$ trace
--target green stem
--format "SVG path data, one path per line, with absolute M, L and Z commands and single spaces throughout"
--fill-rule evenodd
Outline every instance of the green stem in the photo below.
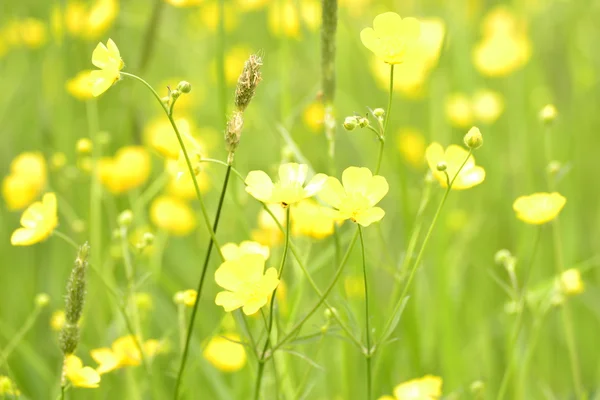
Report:
M 388 104 L 385 113 L 384 121 L 382 133 L 379 137 L 380 144 L 379 148 L 379 152 L 376 169 L 375 170 L 375 176 L 379 173 L 381 166 L 382 161 L 385 142 L 385 136 L 387 129 L 389 118 L 391 113 L 393 94 L 394 70 L 394 64 L 390 64 L 389 90 L 388 99 Z
M 370 325 L 369 302 L 368 290 L 367 275 L 365 251 L 364 241 L 362 229 L 360 225 L 357 225 L 360 238 L 362 257 L 365 303 L 365 318 L 366 340 L 367 347 L 365 354 L 367 369 L 366 381 L 367 383 L 367 399 L 370 399 L 372 391 L 371 386 L 372 381 L 371 366 L 371 332 Z
M 188 327 L 186 339 L 178 374 L 174 394 L 174 400 L 178 399 L 179 390 L 189 351 L 189 347 L 194 326 L 195 318 L 197 313 L 199 302 L 202 292 L 204 282 L 211 254 L 213 247 L 217 245 L 211 236 L 208 247 L 197 288 L 197 294 L 192 311 Z M 213 232 L 217 230 L 227 188 L 231 171 L 231 166 L 229 166 L 226 171 L 214 221 Z
M 79 250 L 80 246 L 69 236 L 57 230 L 53 230 L 52 235 L 56 236 L 62 239 L 71 246 L 78 250 Z
M 255 386 L 254 395 L 254 400 L 258 400 L 260 396 L 260 387 L 264 371 L 265 364 L 265 360 L 259 360 L 258 368 Z
M 209 216 L 198 184 L 196 178 L 193 167 L 181 135 L 172 115 L 170 114 L 168 109 L 163 102 L 160 96 L 152 86 L 143 79 L 133 74 L 121 72 L 121 75 L 132 78 L 140 82 L 149 89 L 163 109 L 175 133 L 185 159 L 187 167 L 191 177 L 205 223 L 210 236 L 217 248 L 217 250 L 222 257 L 221 251 L 214 230 L 211 225 Z

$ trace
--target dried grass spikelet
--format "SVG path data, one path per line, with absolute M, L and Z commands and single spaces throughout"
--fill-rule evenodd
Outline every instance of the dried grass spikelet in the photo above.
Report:
M 252 54 L 245 63 L 243 70 L 238 79 L 235 95 L 235 105 L 237 110 L 243 112 L 247 107 L 255 94 L 257 85 L 262 79 L 260 69 L 262 65 L 262 58 L 256 54 Z

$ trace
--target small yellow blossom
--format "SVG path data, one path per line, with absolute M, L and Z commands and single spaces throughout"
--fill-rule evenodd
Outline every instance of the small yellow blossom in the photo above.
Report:
M 92 63 L 100 69 L 91 71 L 90 76 L 92 96 L 96 97 L 99 96 L 110 88 L 115 83 L 120 79 L 120 70 L 124 67 L 124 63 L 120 55 L 119 49 L 113 40 L 109 39 L 106 46 L 105 44 L 99 42 L 92 55 Z
M 42 21 L 32 18 L 26 18 L 18 23 L 20 38 L 21 43 L 27 47 L 33 49 L 38 48 L 43 45 L 46 41 L 47 36 L 47 32 L 46 25 Z
M 513 204 L 513 210 L 516 212 L 517 218 L 529 224 L 537 225 L 546 223 L 556 218 L 566 203 L 566 198 L 556 192 L 552 193 L 535 193 L 531 195 L 518 197 Z
M 227 290 L 218 293 L 215 300 L 216 305 L 223 306 L 226 313 L 242 307 L 243 311 L 246 315 L 251 315 L 255 313 L 267 303 L 269 297 L 279 284 L 278 274 L 276 268 L 268 268 L 264 273 L 265 261 L 263 256 L 259 254 L 246 254 L 238 259 L 223 262 L 215 272 L 215 280 L 217 284 Z
M 502 113 L 504 109 L 504 103 L 500 94 L 489 90 L 481 90 L 476 92 L 473 96 L 472 102 L 473 112 L 476 120 L 489 124 L 495 122 Z
M 65 357 L 65 366 L 66 376 L 74 387 L 89 388 L 98 388 L 101 380 L 99 372 L 88 366 L 84 367 L 80 358 L 72 354 Z
M 180 291 L 175 294 L 174 298 L 174 302 L 177 304 L 182 304 L 189 307 L 195 306 L 194 305 L 197 299 L 197 291 L 192 289 L 187 289 L 189 290 Z
M 82 138 L 76 141 L 76 149 L 78 153 L 83 154 L 87 154 L 91 153 L 93 148 L 93 144 L 91 140 L 88 138 Z
M 134 297 L 135 303 L 139 310 L 145 311 L 152 310 L 154 306 L 152 297 L 149 293 L 145 292 L 137 292 Z
M 272 35 L 277 36 L 285 36 L 293 38 L 300 38 L 300 16 L 297 7 L 297 2 L 290 0 L 284 0 L 282 1 L 273 1 L 269 7 L 268 16 L 268 26 Z
M 64 22 L 66 29 L 71 35 L 80 37 L 90 40 L 95 39 L 103 35 L 111 26 L 118 15 L 119 7 L 118 0 L 96 0 L 89 8 L 79 1 L 68 2 L 64 14 Z M 57 27 L 63 23 L 60 19 L 60 14 L 56 13 L 54 17 L 54 25 Z
M 66 82 L 66 90 L 73 96 L 79 100 L 87 100 L 93 98 L 94 96 L 92 93 L 91 70 L 85 70 L 80 72 L 74 77 L 70 79 Z
M 355 167 L 348 167 L 342 174 L 342 178 L 343 186 L 337 178 L 329 177 L 320 193 L 320 198 L 327 204 L 331 206 L 336 210 L 335 218 L 341 220 L 349 219 L 365 227 L 382 219 L 385 214 L 384 210 L 375 206 L 388 192 L 389 186 L 385 178 L 379 175 L 373 176 L 371 171 L 367 168 Z
M 434 400 L 440 398 L 442 395 L 442 378 L 435 376 L 428 375 L 421 378 L 408 381 L 396 386 L 394 390 L 394 395 L 397 400 Z
M 13 396 L 19 396 L 21 394 L 16 385 L 9 377 L 0 374 L 0 397 L 4 398 L 10 396 L 9 398 Z
M 238 245 L 234 243 L 227 243 L 221 247 L 221 251 L 226 261 L 231 261 L 236 260 L 240 258 L 244 255 L 251 254 L 258 254 L 263 256 L 266 261 L 270 255 L 270 251 L 269 247 L 261 245 L 262 244 L 252 241 L 243 241 Z
M 539 115 L 541 120 L 546 123 L 551 122 L 555 120 L 558 114 L 556 107 L 552 104 L 548 104 L 542 108 Z
M 275 185 L 270 177 L 263 171 L 251 171 L 245 180 L 247 192 L 258 200 L 270 204 L 280 203 L 284 208 L 314 195 L 321 189 L 327 178 L 326 174 L 318 174 L 314 176 L 308 184 L 304 186 L 307 177 L 308 165 L 293 163 L 282 164 L 279 168 L 279 181 Z
M 317 101 L 308 105 L 305 109 L 303 113 L 303 121 L 306 126 L 313 132 L 317 133 L 322 131 L 325 117 L 325 108 L 322 102 Z
M 104 158 L 99 161 L 98 168 L 98 175 L 101 182 L 112 194 L 120 194 L 141 186 L 147 181 L 150 175 L 151 163 L 150 155 L 146 149 L 140 146 L 126 146 L 117 151 L 113 158 Z
M 419 168 L 423 166 L 425 158 L 425 150 L 426 144 L 425 139 L 422 134 L 415 130 L 408 128 L 404 128 L 399 131 L 397 137 L 397 147 L 406 162 L 415 168 Z
M 414 18 L 406 18 L 402 19 L 398 14 L 391 12 L 386 12 L 375 17 L 373 24 L 373 28 L 366 28 L 361 31 L 361 42 L 378 57 L 388 64 L 399 64 L 405 61 L 408 52 L 412 50 L 420 35 L 420 26 L 419 21 Z
M 184 200 L 193 200 L 197 198 L 194 182 L 186 167 L 185 171 L 181 171 L 181 165 L 177 161 L 171 160 L 166 160 L 166 169 L 169 173 L 170 177 L 166 187 L 166 192 L 169 194 Z M 195 177 L 195 180 L 202 194 L 205 192 L 211 187 L 210 176 L 204 168 L 199 170 Z
M 164 230 L 172 235 L 183 236 L 190 234 L 196 227 L 196 218 L 194 213 L 190 206 L 184 201 L 176 197 L 170 196 L 160 196 L 153 201 L 150 208 L 150 218 L 153 224 L 159 228 Z
M 240 342 L 240 337 L 236 334 L 230 333 L 211 338 L 203 352 L 203 357 L 211 363 L 216 368 L 224 372 L 235 372 L 243 368 L 246 363 L 246 353 L 243 345 L 235 342 Z
M 457 145 L 449 145 L 445 151 L 439 143 L 433 142 L 426 150 L 426 158 L 431 171 L 433 175 L 443 188 L 447 188 L 447 179 L 445 173 L 437 169 L 439 162 L 445 162 L 447 167 L 445 171 L 448 175 L 451 182 L 468 155 L 468 151 L 462 147 Z M 475 165 L 475 158 L 471 154 L 452 185 L 452 190 L 459 190 L 468 189 L 477 185 L 483 182 L 485 178 L 485 170 L 481 167 Z
M 47 169 L 46 162 L 42 154 L 36 153 L 25 152 L 16 157 L 10 164 L 10 174 L 3 179 L 2 186 L 2 194 L 9 210 L 19 210 L 24 208 L 31 204 L 39 195 L 46 185 L 47 181 Z
M 110 348 L 101 348 L 92 350 L 90 353 L 93 359 L 99 364 L 96 370 L 98 374 L 103 374 L 114 370 L 120 368 L 128 366 L 137 366 L 141 364 L 142 357 L 139 349 L 133 336 L 129 335 L 115 340 Z M 151 339 L 141 343 L 145 357 L 152 357 L 158 353 L 160 349 L 160 344 L 157 340 Z
M 150 121 L 144 129 L 144 135 L 145 143 L 157 151 L 163 156 L 169 159 L 178 160 L 181 150 L 178 139 L 168 119 L 161 116 Z M 184 117 L 175 118 L 175 123 L 179 131 L 187 149 L 192 138 L 199 143 L 197 139 L 192 135 L 196 129 L 191 120 L 191 119 Z
M 300 13 L 303 21 L 306 27 L 312 31 L 316 31 L 320 27 L 322 23 L 322 15 L 321 0 L 305 0 L 300 3 Z
M 65 323 L 66 319 L 64 310 L 57 310 L 52 313 L 50 320 L 50 325 L 52 330 L 56 332 L 57 332 L 61 331 Z
M 58 224 L 57 211 L 56 193 L 46 193 L 41 202 L 35 202 L 23 212 L 20 223 L 23 226 L 14 231 L 11 237 L 11 244 L 15 246 L 28 246 L 42 241 L 49 237 Z
M 335 217 L 335 213 L 330 209 L 321 205 L 310 199 L 306 199 L 296 205 L 291 212 L 291 222 L 292 234 L 296 236 L 301 235 L 321 239 L 334 234 Z
M 557 286 L 561 293 L 568 296 L 575 295 L 582 293 L 585 289 L 584 284 L 581 278 L 581 274 L 579 270 L 574 268 L 563 271 L 557 281 Z

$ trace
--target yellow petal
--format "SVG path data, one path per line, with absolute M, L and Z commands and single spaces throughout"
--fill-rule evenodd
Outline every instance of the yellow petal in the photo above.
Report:
M 373 29 L 369 27 L 363 29 L 360 34 L 361 40 L 364 46 L 370 50 L 374 52 L 376 51 L 377 47 L 378 39 L 377 35 Z
M 290 163 L 280 165 L 279 170 L 279 177 L 281 185 L 296 185 L 303 186 L 306 179 L 307 174 L 308 170 L 308 166 L 304 164 Z
M 256 313 L 262 307 L 267 304 L 268 298 L 268 297 L 264 296 L 266 297 L 255 297 L 248 301 L 243 305 L 242 311 L 247 315 L 252 315 Z
M 100 42 L 97 45 L 92 54 L 92 64 L 101 69 L 109 68 L 110 64 L 110 60 L 109 51 L 104 44 Z
M 379 221 L 383 218 L 385 214 L 384 210 L 378 207 L 374 207 L 361 212 L 355 216 L 356 222 L 365 227 L 366 227 L 375 222 Z
M 218 285 L 230 291 L 235 291 L 242 285 L 246 283 L 259 281 L 263 273 L 265 260 L 262 255 L 256 254 L 246 254 L 238 259 L 230 261 L 225 261 L 215 272 L 215 280 Z
M 34 229 L 23 228 L 19 228 L 14 231 L 11 237 L 11 244 L 14 246 L 26 246 L 34 244 L 38 242 L 38 235 Z
M 118 71 L 112 70 L 94 70 L 90 73 L 91 91 L 93 96 L 97 97 L 106 91 L 118 80 L 120 75 Z
M 401 16 L 396 13 L 392 12 L 386 12 L 376 16 L 373 21 L 373 28 L 378 36 L 392 36 L 401 32 L 402 20 Z
M 444 150 L 440 143 L 434 142 L 427 147 L 425 154 L 429 167 L 433 172 L 437 171 L 437 164 L 444 159 Z
M 370 181 L 367 186 L 366 190 L 366 194 L 371 206 L 375 205 L 387 194 L 389 190 L 389 186 L 386 179 L 382 176 L 374 176 Z
M 246 191 L 258 200 L 264 202 L 269 202 L 271 198 L 273 191 L 274 186 L 272 181 L 268 175 L 263 171 L 258 170 L 249 172 L 247 176 L 245 181 L 246 185 Z
M 227 334 L 222 337 L 215 337 L 210 340 L 203 352 L 203 356 L 214 366 L 220 370 L 226 372 L 234 372 L 240 370 L 246 363 L 246 353 L 243 345 L 233 342 L 235 341 L 239 343 L 240 339 L 239 335 L 233 334 Z
M 322 201 L 331 206 L 335 208 L 339 208 L 340 203 L 345 196 L 344 188 L 338 179 L 333 177 L 329 177 L 326 181 L 319 193 L 319 197 Z
M 419 21 L 414 18 L 410 17 L 408 18 L 404 18 L 400 24 L 399 29 L 399 34 L 404 38 L 411 40 L 417 40 L 421 33 L 421 25 Z
M 348 167 L 343 171 L 342 176 L 342 182 L 346 193 L 349 194 L 354 193 L 358 193 L 362 194 L 366 196 L 367 192 L 367 187 L 370 182 L 372 177 L 372 173 L 368 168 L 362 167 Z
M 77 374 L 74 375 L 70 378 L 74 386 L 78 387 L 87 388 L 95 388 L 99 387 L 100 379 L 101 379 L 99 373 L 91 367 L 86 366 L 79 370 Z
M 90 352 L 91 357 L 99 364 L 96 369 L 99 374 L 103 374 L 109 372 L 118 368 L 118 360 L 116 356 L 112 350 L 108 348 L 98 348 L 100 349 L 95 349 Z
M 452 186 L 452 190 L 459 190 L 468 189 L 477 185 L 478 185 L 484 181 L 486 176 L 485 171 L 481 166 L 476 166 L 466 171 L 464 170 L 462 171 L 454 182 Z
M 225 312 L 230 312 L 243 306 L 243 301 L 234 293 L 226 291 L 218 292 L 215 299 L 215 304 L 223 307 Z
M 327 175 L 321 173 L 314 176 L 309 182 L 304 189 L 306 197 L 311 197 L 318 193 L 322 188 L 326 181 L 328 177 Z

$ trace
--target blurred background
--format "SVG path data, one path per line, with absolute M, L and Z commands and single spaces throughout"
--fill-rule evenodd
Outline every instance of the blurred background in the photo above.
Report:
M 61 357 L 56 335 L 56 312 L 62 309 L 66 281 L 76 255 L 72 247 L 56 237 L 30 247 L 11 247 L 9 237 L 18 226 L 21 210 L 49 190 L 58 193 L 59 229 L 79 243 L 92 240 L 92 263 L 113 276 L 117 287 L 125 288 L 120 242 L 113 235 L 120 211 L 133 209 L 132 247 L 146 231 L 156 235 L 150 250 L 135 255 L 144 336 L 159 339 L 171 347 L 155 358 L 153 372 L 161 377 L 148 382 L 141 367 L 104 376 L 100 389 L 74 389 L 71 398 L 149 398 L 150 391 L 162 399 L 170 394 L 178 361 L 177 308 L 172 299 L 175 292 L 195 287 L 208 238 L 191 185 L 173 180 L 160 139 L 173 133 L 157 102 L 139 82 L 125 78 L 99 98 L 93 100 L 77 78 L 80 71 L 93 69 L 90 56 L 97 43 L 112 39 L 118 44 L 127 72 L 143 77 L 163 96 L 181 80 L 190 81 L 193 90 L 174 107 L 177 124 L 199 140 L 204 156 L 226 160 L 222 131 L 233 108 L 234 87 L 245 61 L 252 52 L 263 56 L 263 80 L 245 115 L 245 125 L 235 165 L 242 175 L 257 168 L 273 174 L 281 161 L 308 160 L 315 172 L 329 172 L 320 87 L 320 0 L 224 0 L 223 30 L 219 29 L 219 1 L 210 0 L 179 0 L 0 1 L 0 176 L 3 180 L 0 214 L 0 352 L 15 336 L 35 310 L 34 297 L 46 292 L 51 298 L 7 360 L 0 359 L 0 375 L 10 375 L 26 399 L 50 398 L 58 393 Z M 368 108 L 387 107 L 388 67 L 362 45 L 359 34 L 380 12 L 391 11 L 421 19 L 424 50 L 414 62 L 396 67 L 393 104 L 382 170 L 392 189 L 381 205 L 387 211 L 379 229 L 366 229 L 367 257 L 372 273 L 374 327 L 380 331 L 386 319 L 393 277 L 402 260 L 425 187 L 425 147 L 431 142 L 462 144 L 462 137 L 473 124 L 481 128 L 485 143 L 474 155 L 487 174 L 485 182 L 472 190 L 452 192 L 434 234 L 393 342 L 381 353 L 375 379 L 375 395 L 391 394 L 397 383 L 430 373 L 444 378 L 444 394 L 461 398 L 495 398 L 511 353 L 508 349 L 514 317 L 499 281 L 507 282 L 506 271 L 494 264 L 494 253 L 505 247 L 517 257 L 517 276 L 531 269 L 531 288 L 550 287 L 556 274 L 551 228 L 528 226 L 514 217 L 511 204 L 518 196 L 547 190 L 545 140 L 551 134 L 558 191 L 567 198 L 560 225 L 565 268 L 580 269 L 585 291 L 566 300 L 572 318 L 582 383 L 592 398 L 600 386 L 600 368 L 596 348 L 600 327 L 598 186 L 594 177 L 599 146 L 600 0 L 445 1 L 339 0 L 335 98 L 337 175 L 349 165 L 375 167 L 378 140 L 366 130 L 345 131 L 341 125 L 345 116 L 367 113 Z M 576 398 L 559 306 L 541 316 L 525 311 L 523 333 L 517 342 L 517 360 L 531 349 L 528 373 L 510 384 L 508 398 L 563 399 Z M 295 398 L 307 388 L 304 399 L 356 399 L 365 359 L 335 332 L 322 340 L 325 345 L 303 344 L 297 348 L 323 367 L 297 392 L 309 364 L 291 356 L 284 356 L 280 398 Z M 223 312 L 212 301 L 218 289 L 210 279 L 202 297 L 186 387 L 211 399 L 246 398 L 253 383 L 252 359 L 237 373 L 222 372 L 200 356 L 203 340 L 223 329 Z M 90 366 L 89 349 L 106 346 L 126 333 L 113 300 L 91 272 L 79 354 Z M 242 182 L 235 179 L 229 192 L 218 236 L 222 243 L 258 238 L 272 246 L 274 263 L 282 249 L 259 216 L 260 206 L 246 195 Z M 359 248 L 330 300 L 347 315 L 363 316 Z M 332 239 L 297 238 L 315 278 L 324 288 L 332 272 Z M 296 269 L 290 268 L 285 278 L 287 302 L 295 319 L 317 299 Z M 201 183 L 210 216 L 214 211 L 225 169 L 212 163 L 201 172 Z M 129 190 L 111 187 L 112 175 L 130 167 L 142 179 Z M 143 146 L 143 165 L 120 164 L 117 152 L 127 146 Z M 93 192 L 93 160 L 107 157 L 114 170 L 100 176 L 101 188 Z M 434 183 L 429 206 L 424 211 L 425 230 L 444 191 Z M 542 124 L 538 112 L 549 103 L 559 111 L 553 125 Z M 318 330 L 326 318 L 317 312 L 304 331 Z M 89 214 L 94 195 L 99 197 L 101 215 Z M 29 152 L 23 175 L 15 160 Z M 531 261 L 537 229 L 541 232 L 539 247 Z M 352 230 L 349 225 L 339 228 L 344 240 Z M 359 333 L 363 324 L 348 316 Z M 92 138 L 92 151 L 83 140 Z M 472 389 L 479 380 L 485 387 Z

